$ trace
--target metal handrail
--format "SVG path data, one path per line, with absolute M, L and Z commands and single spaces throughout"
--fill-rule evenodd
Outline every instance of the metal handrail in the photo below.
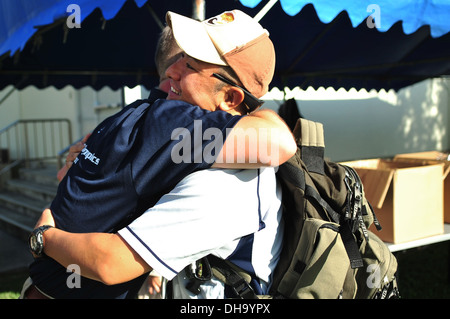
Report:
M 58 159 L 58 155 L 61 149 L 72 143 L 72 132 L 70 119 L 30 119 L 28 120 L 18 120 L 12 123 L 0 130 L 0 148 L 2 151 L 2 158 L 0 161 L 6 163 L 21 161 L 28 163 L 34 160 Z

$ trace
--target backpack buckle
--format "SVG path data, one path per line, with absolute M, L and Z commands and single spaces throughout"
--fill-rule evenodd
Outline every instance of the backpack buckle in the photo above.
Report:
M 245 280 L 241 278 L 235 285 L 229 285 L 233 288 L 234 293 L 242 299 L 258 299 L 253 289 Z
M 195 295 L 198 295 L 200 292 L 200 285 L 212 279 L 212 273 L 210 265 L 207 259 L 205 257 L 198 260 L 185 268 L 186 275 L 189 280 L 190 281 L 186 284 L 186 288 Z

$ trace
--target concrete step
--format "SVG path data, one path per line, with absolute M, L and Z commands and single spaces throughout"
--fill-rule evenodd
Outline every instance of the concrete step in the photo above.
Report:
M 33 229 L 38 219 L 28 216 L 0 207 L 0 225 L 2 230 L 24 242 L 26 242 L 30 233 Z
M 18 273 L 27 273 L 29 265 L 33 262 L 33 258 L 28 248 L 27 242 L 10 234 L 3 230 L 0 230 L 0 242 L 2 243 L 0 246 L 0 277 L 7 276 Z
M 20 168 L 18 174 L 14 174 L 15 178 L 10 179 L 4 182 L 4 186 L 0 193 L 0 229 L 1 229 L 21 240 L 26 240 L 28 236 L 44 209 L 49 206 L 55 195 L 57 190 L 58 182 L 56 177 L 57 169 L 54 163 L 35 163 L 27 168 Z
M 57 191 L 57 186 L 53 185 L 47 185 L 30 180 L 12 179 L 7 181 L 6 185 L 6 189 L 11 192 L 15 193 L 19 193 L 24 195 L 32 199 L 34 199 L 47 202 L 51 202 L 55 196 Z
M 2 191 L 0 194 L 0 207 L 11 210 L 23 215 L 28 216 L 35 218 L 39 217 L 44 209 L 49 206 L 50 202 L 48 201 L 39 200 L 28 197 L 22 194 L 8 191 Z
M 25 168 L 21 168 L 19 172 L 19 179 L 22 180 L 32 181 L 36 183 L 43 184 L 50 186 L 54 186 L 57 187 L 59 183 L 56 176 L 58 170 L 56 164 L 50 163 L 42 166 Z

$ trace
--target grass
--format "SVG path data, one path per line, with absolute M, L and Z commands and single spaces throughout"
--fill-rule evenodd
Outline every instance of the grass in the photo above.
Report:
M 399 273 L 399 287 L 402 299 L 450 299 L 449 257 L 450 242 L 444 242 L 395 253 L 399 264 L 398 275 Z M 0 275 L 0 299 L 18 299 L 24 282 L 28 276 L 28 272 L 19 272 L 6 275 Z
M 17 272 L 1 275 L 0 276 L 0 299 L 17 299 L 20 295 L 23 285 L 28 276 L 28 272 Z

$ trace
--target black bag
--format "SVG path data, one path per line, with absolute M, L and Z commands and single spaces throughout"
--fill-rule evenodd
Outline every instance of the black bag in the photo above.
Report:
M 381 228 L 371 206 L 365 197 L 362 183 L 358 175 L 352 168 L 325 160 L 323 130 L 322 124 L 299 118 L 295 127 L 294 132 L 298 147 L 296 154 L 288 161 L 280 166 L 277 175 L 283 190 L 283 216 L 285 224 L 283 248 L 280 259 L 274 273 L 269 298 L 333 298 L 398 298 L 399 294 L 395 276 L 397 265 L 396 259 L 385 244 L 367 228 L 374 223 L 379 231 Z M 238 268 L 227 261 L 210 255 L 207 259 L 211 265 L 212 273 L 228 285 L 242 298 L 262 298 L 255 295 Z

